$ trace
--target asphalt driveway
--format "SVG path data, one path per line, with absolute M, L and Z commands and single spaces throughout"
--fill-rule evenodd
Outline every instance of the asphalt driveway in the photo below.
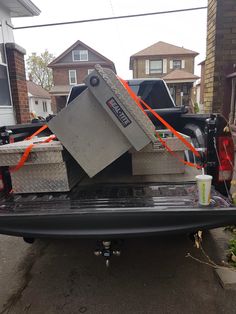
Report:
M 186 257 L 188 252 L 199 258 L 203 258 L 187 236 L 179 236 L 144 239 L 131 239 L 124 242 L 121 256 L 113 258 L 110 269 L 106 269 L 103 257 L 94 257 L 93 252 L 96 243 L 92 240 L 51 240 L 37 241 L 32 245 L 25 244 L 21 239 L 4 236 L 0 236 L 0 313 L 11 313 L 15 314 L 30 313 L 67 313 L 71 314 L 78 313 L 172 313 L 177 314 L 204 313 L 235 313 L 236 303 L 236 292 L 224 290 L 219 284 L 211 268 Z

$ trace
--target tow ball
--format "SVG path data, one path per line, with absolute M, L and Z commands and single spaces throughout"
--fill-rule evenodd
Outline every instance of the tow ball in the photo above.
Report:
M 105 259 L 106 268 L 110 266 L 110 258 L 113 256 L 119 256 L 121 255 L 121 251 L 117 249 L 113 249 L 112 246 L 112 242 L 110 241 L 103 241 L 99 242 L 99 249 L 95 250 L 94 252 L 95 256 L 103 256 Z

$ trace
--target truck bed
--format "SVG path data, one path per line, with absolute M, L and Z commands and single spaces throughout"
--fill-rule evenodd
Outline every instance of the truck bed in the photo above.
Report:
M 124 167 L 118 172 L 114 172 L 112 166 L 90 180 L 87 176 L 68 193 L 35 194 L 9 195 L 0 200 L 0 233 L 26 237 L 93 237 L 97 239 L 133 237 L 167 233 L 190 232 L 236 223 L 236 211 L 229 201 L 213 188 L 211 204 L 207 207 L 202 207 L 198 205 L 197 189 L 194 180 L 195 170 L 188 167 L 184 175 L 131 176 Z
M 207 172 L 212 175 L 217 191 L 212 187 L 212 200 L 210 205 L 206 207 L 199 206 L 197 199 L 197 192 L 194 177 L 198 172 L 194 169 L 188 167 L 184 174 L 179 174 L 143 176 L 132 176 L 131 169 L 131 162 L 127 154 L 109 166 L 100 173 L 91 179 L 85 175 L 77 185 L 68 193 L 51 193 L 14 195 L 13 193 L 3 196 L 0 200 L 0 233 L 31 238 L 44 237 L 80 237 L 100 239 L 121 238 L 127 237 L 146 236 L 166 233 L 189 232 L 223 226 L 230 224 L 236 224 L 236 208 L 230 204 L 230 200 L 218 192 L 223 184 L 217 183 L 217 167 L 215 147 L 208 147 Z M 200 130 L 204 130 L 207 116 L 195 115 L 176 116 L 169 114 L 166 119 L 180 132 L 191 135 L 184 130 L 184 126 L 197 126 L 196 133 Z M 226 125 L 223 118 L 218 115 L 216 121 L 212 118 L 210 126 L 218 132 L 214 136 L 221 136 Z M 213 138 L 209 137 L 206 142 L 213 145 Z

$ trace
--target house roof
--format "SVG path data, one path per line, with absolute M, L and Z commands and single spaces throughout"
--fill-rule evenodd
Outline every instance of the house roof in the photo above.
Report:
M 69 53 L 75 48 L 79 45 L 83 46 L 84 47 L 88 50 L 95 54 L 96 55 L 101 59 L 112 66 L 114 71 L 116 71 L 114 63 L 112 61 L 90 47 L 81 41 L 79 40 L 77 40 L 77 41 L 60 55 L 51 62 L 48 66 L 48 67 L 52 67 L 57 66 L 59 61 L 65 56 Z M 94 62 L 95 65 L 98 62 Z M 64 62 L 63 65 L 66 65 Z M 79 62 L 75 62 L 78 63 L 79 65 Z M 85 62 L 82 63 L 85 64 Z
M 189 72 L 183 71 L 185 70 L 176 69 L 174 70 L 165 76 L 161 78 L 167 82 L 171 83 L 178 82 L 193 82 L 200 78 L 199 77 Z
M 73 67 L 74 69 L 77 66 L 82 67 L 86 67 L 86 68 L 90 67 L 94 67 L 98 62 L 101 66 L 108 68 L 107 67 L 114 69 L 114 64 L 110 63 L 108 64 L 107 62 L 103 61 L 90 62 L 86 61 L 87 62 L 81 61 L 75 61 L 77 62 L 69 63 L 70 62 L 64 63 L 57 63 L 52 66 L 50 65 L 48 65 L 48 67 L 53 68 L 69 68 Z M 75 65 L 76 63 L 76 66 Z
M 36 84 L 32 81 L 27 81 L 27 87 L 29 96 L 34 97 L 48 99 L 52 98 L 51 97 L 49 93 L 49 92 L 44 89 L 39 85 Z
M 194 57 L 198 55 L 198 52 L 196 52 L 192 50 L 187 49 L 183 47 L 176 46 L 162 41 L 160 41 L 156 43 L 134 54 L 130 57 L 130 68 L 132 71 L 133 65 L 133 60 L 136 58 L 141 57 L 160 56 L 169 56 L 174 55 L 172 56 L 183 55 L 189 55 Z
M 198 54 L 199 53 L 185 48 L 183 47 L 176 46 L 162 41 L 160 41 L 156 43 L 132 55 L 131 57 L 142 56 L 151 56 L 162 55 L 160 56 L 169 55 L 192 55 L 197 56 Z
M 68 95 L 70 91 L 72 86 L 70 85 L 55 85 L 57 86 L 53 86 L 50 91 L 50 94 L 57 96 L 68 96 Z
M 32 1 L 28 0 L 0 0 L 0 5 L 8 11 L 9 11 L 11 17 L 21 17 L 36 16 L 40 14 L 41 12 L 39 9 Z
M 207 60 L 204 60 L 197 65 L 204 65 L 206 61 Z

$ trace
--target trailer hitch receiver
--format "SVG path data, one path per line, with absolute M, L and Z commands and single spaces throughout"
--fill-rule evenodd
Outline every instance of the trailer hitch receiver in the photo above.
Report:
M 121 255 L 121 251 L 118 249 L 113 249 L 112 246 L 112 241 L 107 241 L 107 240 L 105 241 L 101 241 L 98 243 L 99 247 L 98 249 L 94 251 L 95 256 L 103 256 L 105 259 L 106 268 L 110 266 L 110 258 L 113 256 L 119 256 Z

